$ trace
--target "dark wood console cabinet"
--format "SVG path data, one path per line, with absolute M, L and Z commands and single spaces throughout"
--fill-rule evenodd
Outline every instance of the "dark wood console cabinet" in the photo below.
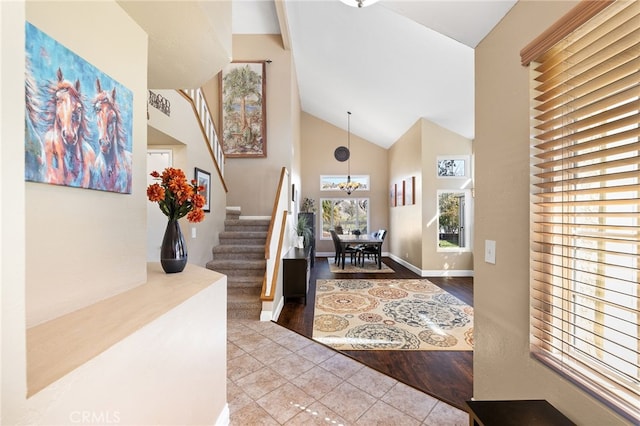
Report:
M 283 294 L 285 302 L 290 298 L 304 298 L 304 304 L 306 305 L 309 286 L 311 259 L 310 255 L 311 249 L 309 246 L 303 249 L 294 247 L 290 249 L 283 258 Z

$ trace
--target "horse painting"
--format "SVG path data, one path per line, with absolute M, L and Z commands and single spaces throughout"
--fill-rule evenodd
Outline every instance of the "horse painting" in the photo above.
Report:
M 126 144 L 125 131 L 122 123 L 120 111 L 116 102 L 116 91 L 115 86 L 110 92 L 102 89 L 99 77 L 96 81 L 96 95 L 92 103 L 96 117 L 99 149 L 93 169 L 94 176 L 93 181 L 95 188 L 110 191 L 131 193 L 131 168 L 132 160 L 130 151 L 126 150 Z
M 95 153 L 92 147 L 86 140 L 88 133 L 87 121 L 80 89 L 80 81 L 76 80 L 75 85 L 64 79 L 62 71 L 59 67 L 56 74 L 57 80 L 50 83 L 48 89 L 48 98 L 45 108 L 44 116 L 49 128 L 45 135 L 46 181 L 50 183 L 88 188 L 91 182 L 91 168 L 95 160 Z
M 38 89 L 37 84 L 31 72 L 31 66 L 28 56 L 26 61 L 25 82 L 25 179 L 40 182 L 44 181 L 45 169 L 45 147 L 39 132 L 41 109 L 41 104 L 38 95 Z

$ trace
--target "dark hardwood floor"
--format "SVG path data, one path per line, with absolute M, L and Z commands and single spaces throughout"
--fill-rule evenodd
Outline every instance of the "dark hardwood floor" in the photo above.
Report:
M 376 370 L 461 409 L 466 410 L 465 401 L 472 398 L 473 366 L 473 351 L 363 351 L 341 351 L 341 352 Z M 312 337 L 313 313 L 315 302 L 315 284 L 317 279 L 352 279 L 367 278 L 374 279 L 397 278 L 423 278 L 389 258 L 383 258 L 384 262 L 393 269 L 395 273 L 331 274 L 327 259 L 318 257 L 311 271 L 310 286 L 307 303 L 293 299 L 286 303 L 276 323 L 310 338 Z M 424 277 L 473 307 L 473 279 L 469 277 Z

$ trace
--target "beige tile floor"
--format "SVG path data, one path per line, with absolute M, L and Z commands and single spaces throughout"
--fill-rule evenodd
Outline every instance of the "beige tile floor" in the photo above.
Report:
M 374 425 L 430 426 L 455 425 L 465 426 L 469 424 L 467 413 L 451 406 L 395 380 L 328 348 L 272 322 L 265 322 L 229 319 L 228 327 L 227 396 L 230 414 L 230 426 L 277 425 Z

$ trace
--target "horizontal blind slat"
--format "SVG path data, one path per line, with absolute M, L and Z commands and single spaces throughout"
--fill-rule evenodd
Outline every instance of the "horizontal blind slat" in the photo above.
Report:
M 567 88 L 576 87 L 594 79 L 609 70 L 618 68 L 624 64 L 636 59 L 639 46 L 638 39 L 635 34 L 626 40 L 622 40 L 617 46 L 612 46 L 606 51 L 600 52 L 590 59 L 589 63 L 573 63 L 572 57 L 565 57 L 554 75 L 540 75 L 534 79 L 540 83 L 533 88 L 543 97 L 537 97 L 536 100 L 548 100 L 559 94 L 566 92 Z M 567 79 L 565 73 L 571 74 L 571 78 Z
M 573 179 L 581 174 L 598 171 L 603 171 L 628 166 L 633 166 L 637 164 L 638 160 L 637 156 L 632 156 L 615 160 L 607 161 L 605 156 L 600 163 L 594 162 L 588 165 L 584 165 L 576 167 L 571 166 L 570 158 L 564 161 L 570 163 L 569 167 L 561 170 L 553 170 L 536 173 L 533 176 L 545 179 Z M 606 181 L 606 175 L 603 176 L 603 181 Z M 536 166 L 535 162 L 532 166 Z
M 635 336 L 613 329 L 606 327 L 603 323 L 595 321 L 588 317 L 580 315 L 576 315 L 573 311 L 566 309 L 558 308 L 547 300 L 545 300 L 544 295 L 538 295 L 533 298 L 532 308 L 546 313 L 549 319 L 562 321 L 565 314 L 570 314 L 576 320 L 594 325 L 593 329 L 598 329 L 603 331 L 600 333 L 595 333 L 591 330 L 583 326 L 572 324 L 578 329 L 583 330 L 585 335 L 589 335 L 609 341 L 614 345 L 621 346 L 615 339 L 626 339 L 628 338 L 638 340 Z M 640 354 L 640 352 L 625 348 L 629 353 Z M 551 313 L 555 309 L 560 315 Z M 609 336 L 603 334 L 608 332 Z M 629 325 L 633 325 L 630 321 Z M 544 322 L 548 324 L 551 322 Z
M 598 135 L 594 137 L 586 139 L 575 139 L 568 135 L 567 137 L 554 140 L 545 144 L 540 148 L 545 150 L 534 153 L 535 158 L 542 158 L 555 157 L 557 154 L 556 150 L 564 150 L 566 155 L 584 149 L 590 149 L 640 137 L 640 128 L 634 127 L 629 129 L 624 129 L 612 134 Z
M 552 68 L 536 76 L 535 81 L 542 83 L 536 89 L 542 92 L 551 92 L 554 86 L 551 82 L 562 82 L 563 77 L 567 81 L 566 74 L 579 81 L 592 78 L 591 71 L 599 64 L 604 62 L 611 63 L 610 67 L 615 67 L 619 60 L 633 55 L 629 50 L 634 48 L 639 38 L 640 33 L 635 26 L 632 18 L 625 22 L 621 22 L 613 28 L 611 32 L 595 40 L 580 40 L 586 42 L 581 44 L 575 43 L 568 43 L 561 53 L 554 58 L 557 62 Z
M 611 122 L 595 127 L 575 132 L 566 131 L 568 133 L 561 138 L 545 138 L 544 135 L 536 135 L 535 139 L 541 141 L 535 145 L 535 148 L 543 150 L 547 148 L 560 145 L 583 140 L 601 135 L 605 135 L 626 129 L 625 128 L 637 125 L 639 117 L 636 114 Z
M 534 127 L 542 132 L 546 132 L 562 126 L 568 121 L 577 122 L 588 122 L 585 120 L 595 117 L 605 118 L 601 111 L 606 111 L 610 114 L 614 107 L 627 104 L 624 108 L 633 111 L 634 102 L 636 102 L 635 106 L 637 106 L 638 93 L 638 87 L 633 86 L 622 91 L 606 97 L 588 101 L 587 103 L 583 97 L 555 109 L 533 117 L 538 123 Z M 640 58 L 638 62 L 640 65 Z
M 627 75 L 622 78 L 617 77 L 613 71 L 606 75 L 600 76 L 597 80 L 579 87 L 568 87 L 564 92 L 559 92 L 549 99 L 544 102 L 539 102 L 533 107 L 535 116 L 553 109 L 565 106 L 570 104 L 577 107 L 584 105 L 636 86 L 638 83 L 638 77 L 636 71 L 630 66 L 627 70 Z M 605 83 L 599 87 L 600 83 Z
M 535 184 L 533 185 L 542 190 L 548 190 L 561 189 L 564 185 L 571 187 L 579 184 L 594 183 L 608 184 L 609 183 L 621 180 L 636 179 L 640 179 L 640 170 L 633 170 L 631 171 L 612 173 L 608 173 L 605 175 L 597 175 L 586 177 L 580 177 L 565 179 L 558 181 L 546 181 L 533 183 Z

